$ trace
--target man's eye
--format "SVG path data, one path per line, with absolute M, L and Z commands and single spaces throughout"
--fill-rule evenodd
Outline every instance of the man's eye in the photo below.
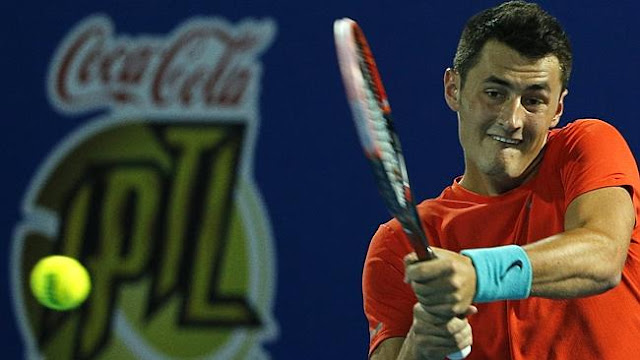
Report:
M 486 89 L 485 94 L 490 98 L 496 99 L 501 97 L 502 95 L 499 91 L 491 90 L 487 90 Z
M 527 98 L 523 101 L 526 107 L 527 106 L 536 106 L 544 104 L 544 102 L 542 99 L 536 98 Z

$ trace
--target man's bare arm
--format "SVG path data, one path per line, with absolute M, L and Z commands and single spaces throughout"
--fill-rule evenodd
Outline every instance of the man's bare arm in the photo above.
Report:
M 526 251 L 531 261 L 533 272 L 532 296 L 552 298 L 567 298 L 585 296 L 604 292 L 618 284 L 626 257 L 631 235 L 635 222 L 635 212 L 630 194 L 623 187 L 608 187 L 586 193 L 576 198 L 568 207 L 565 216 L 565 231 L 561 233 L 523 247 Z
M 604 292 L 618 284 L 626 257 L 635 221 L 635 211 L 629 191 L 622 187 L 607 187 L 588 192 L 579 196 L 568 206 L 565 216 L 565 231 L 530 244 L 523 246 L 530 260 L 533 272 L 531 296 L 551 298 L 571 298 L 591 295 Z M 476 273 L 469 258 L 446 250 L 434 248 L 439 258 L 431 261 L 416 263 L 407 267 L 406 274 L 412 281 L 412 286 L 421 303 L 430 307 L 433 313 L 443 315 L 460 313 L 469 306 L 475 294 L 476 279 L 468 274 Z

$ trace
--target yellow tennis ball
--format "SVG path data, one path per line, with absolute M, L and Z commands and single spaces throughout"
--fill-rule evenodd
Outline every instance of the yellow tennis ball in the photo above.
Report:
M 57 255 L 53 255 L 40 259 L 31 272 L 30 281 L 31 290 L 36 299 L 43 305 L 54 310 L 67 310 L 72 309 L 80 305 L 87 297 L 91 289 L 91 282 L 89 274 L 85 267 L 76 260 L 70 257 Z

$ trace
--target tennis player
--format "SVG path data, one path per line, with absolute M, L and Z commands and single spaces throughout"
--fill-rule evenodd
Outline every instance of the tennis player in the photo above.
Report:
M 458 115 L 459 139 L 464 152 L 465 172 L 437 197 L 419 204 L 418 210 L 438 259 L 419 263 L 397 220 L 381 225 L 372 240 L 364 266 L 363 283 L 364 306 L 371 332 L 370 355 L 372 359 L 440 359 L 473 343 L 469 359 L 552 359 L 611 360 L 640 358 L 640 228 L 636 225 L 640 210 L 640 182 L 637 165 L 624 139 L 614 127 L 598 119 L 579 119 L 557 128 L 562 113 L 572 64 L 572 55 L 568 38 L 556 19 L 534 4 L 514 0 L 486 10 L 470 18 L 463 31 L 452 67 L 444 73 L 444 96 L 449 107 Z

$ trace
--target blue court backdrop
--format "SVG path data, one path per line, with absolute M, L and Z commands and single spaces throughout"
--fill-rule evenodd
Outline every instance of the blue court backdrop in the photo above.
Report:
M 346 1 L 245 0 L 33 1 L 6 4 L 2 23 L 3 115 L 1 211 L 2 229 L 1 303 L 3 358 L 75 358 L 366 359 L 368 332 L 362 308 L 361 270 L 370 236 L 389 217 L 379 197 L 356 138 L 339 75 L 333 43 L 332 21 L 347 16 L 358 20 L 370 41 L 389 94 L 417 199 L 437 196 L 463 169 L 455 117 L 443 100 L 442 76 L 451 62 L 465 19 L 496 1 Z M 640 6 L 636 1 L 543 1 L 542 5 L 563 23 L 574 45 L 574 67 L 562 125 L 575 118 L 597 117 L 612 123 L 623 133 L 637 157 L 640 152 L 637 84 L 640 77 L 637 16 Z M 29 270 L 39 257 L 61 252 L 81 259 L 94 277 L 94 292 L 82 309 L 58 315 L 36 305 L 27 290 Z

